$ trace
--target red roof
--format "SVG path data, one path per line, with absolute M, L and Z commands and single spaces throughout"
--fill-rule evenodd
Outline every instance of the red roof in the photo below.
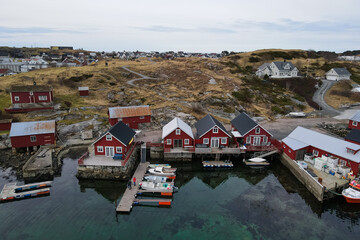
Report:
M 127 117 L 146 116 L 151 115 L 151 111 L 149 106 L 147 105 L 141 105 L 143 106 L 139 106 L 119 107 L 115 107 L 109 108 L 109 114 L 110 118 L 122 118 Z
M 8 69 L 0 69 L 0 74 L 4 74 L 7 73 Z

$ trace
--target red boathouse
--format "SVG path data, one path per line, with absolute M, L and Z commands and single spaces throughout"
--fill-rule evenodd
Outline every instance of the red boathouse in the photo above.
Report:
M 13 148 L 20 148 L 56 144 L 56 125 L 55 120 L 51 120 L 47 121 L 23 122 L 12 123 L 10 133 L 9 135 L 11 139 L 11 143 Z
M 216 119 L 210 115 L 209 114 L 200 120 L 195 124 L 196 132 L 196 145 L 200 147 L 210 147 L 212 148 L 225 147 L 229 146 L 229 141 L 230 135 L 222 124 Z
M 123 159 L 123 157 L 127 154 L 131 147 L 134 143 L 134 137 L 136 132 L 121 121 L 119 121 L 93 143 L 95 150 L 95 155 L 99 155 L 109 157 L 113 157 L 116 153 L 119 157 L 119 159 Z
M 151 111 L 149 106 L 147 105 L 141 105 L 143 106 L 139 106 L 117 107 L 113 107 L 109 108 L 108 112 L 110 125 L 114 126 L 117 122 L 121 121 L 123 122 L 131 128 L 134 129 L 139 129 L 139 124 L 142 123 L 146 123 L 151 122 Z
M 175 118 L 163 127 L 162 134 L 162 138 L 164 145 L 164 149 L 167 148 L 184 148 L 184 149 L 193 147 L 195 143 L 194 138 L 194 136 L 191 127 L 179 118 L 175 116 Z
M 349 120 L 348 128 L 351 129 L 356 129 L 360 130 L 360 111 L 359 111 L 355 113 Z
M 78 89 L 80 97 L 81 96 L 88 96 L 89 94 L 89 87 L 79 87 Z

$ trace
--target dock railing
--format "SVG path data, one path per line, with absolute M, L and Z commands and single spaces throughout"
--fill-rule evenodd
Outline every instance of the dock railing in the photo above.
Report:
M 136 142 L 135 145 L 134 143 L 130 151 L 128 152 L 123 161 L 122 166 L 125 166 L 127 162 L 131 156 L 133 152 L 136 147 L 136 146 L 140 145 L 140 142 Z
M 89 158 L 89 151 L 88 151 L 82 155 L 78 160 L 78 165 L 84 165 L 84 161 L 88 156 Z

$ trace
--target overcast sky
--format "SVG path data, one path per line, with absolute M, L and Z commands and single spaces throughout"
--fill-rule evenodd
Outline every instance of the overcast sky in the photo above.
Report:
M 197 52 L 246 51 L 269 48 L 329 50 L 339 52 L 349 50 L 360 49 L 360 0 L 220 0 L 98 0 L 12 0 L 1 3 L 0 26 L 0 46 L 14 46 L 18 47 L 27 46 L 48 47 L 52 45 L 70 46 L 98 51 L 120 51 L 124 50 L 155 51 L 179 50 Z

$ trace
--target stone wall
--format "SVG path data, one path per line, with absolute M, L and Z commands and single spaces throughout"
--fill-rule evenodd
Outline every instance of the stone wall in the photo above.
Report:
M 135 169 L 135 168 L 139 162 L 140 149 L 138 145 L 133 152 L 125 166 L 120 167 L 116 166 L 95 166 L 91 165 L 83 166 L 78 166 L 78 171 L 76 176 L 79 178 L 89 179 L 93 179 L 116 180 L 126 180 L 130 178 Z
M 317 199 L 318 201 L 323 202 L 324 196 L 324 188 L 321 184 L 302 168 L 293 160 L 289 158 L 286 154 L 282 154 L 281 161 L 294 175 Z

